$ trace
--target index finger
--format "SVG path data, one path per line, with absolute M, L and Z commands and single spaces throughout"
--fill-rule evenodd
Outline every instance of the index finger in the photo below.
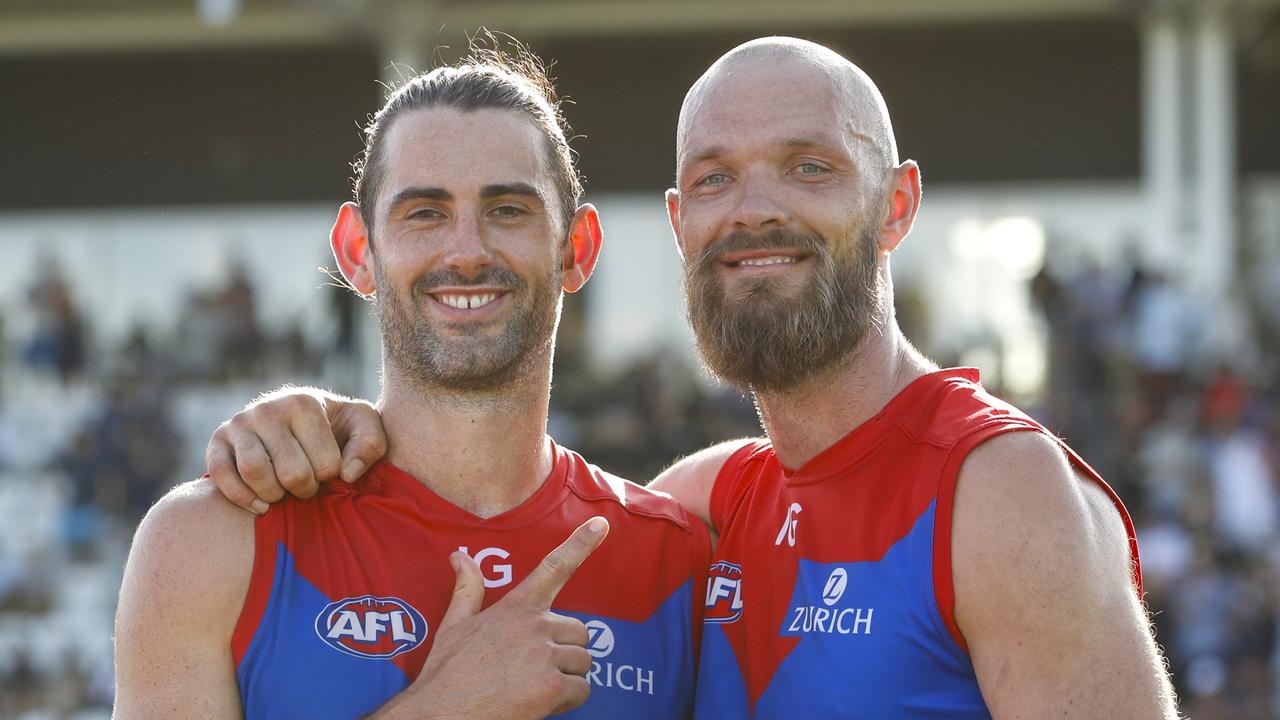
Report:
M 527 578 L 507 596 L 527 601 L 543 609 L 549 609 L 556 596 L 585 559 L 598 547 L 608 533 L 609 525 L 606 519 L 598 516 L 590 519 L 577 528 L 563 543 L 545 557 Z

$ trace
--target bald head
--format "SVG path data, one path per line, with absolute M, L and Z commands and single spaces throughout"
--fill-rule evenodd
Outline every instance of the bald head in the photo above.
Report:
M 809 41 L 786 37 L 769 37 L 756 39 L 735 47 L 720 58 L 696 81 L 687 94 L 681 109 L 677 134 L 677 165 L 684 163 L 688 138 L 700 123 L 712 120 L 704 110 L 716 106 L 719 98 L 735 90 L 752 92 L 762 106 L 778 102 L 778 93 L 799 87 L 807 88 L 821 102 L 830 103 L 836 111 L 834 119 L 839 127 L 831 129 L 843 132 L 858 145 L 858 154 L 877 165 L 887 168 L 899 164 L 896 145 L 886 103 L 871 78 L 858 67 L 831 49 Z M 778 112 L 805 111 L 804 107 L 778 107 Z

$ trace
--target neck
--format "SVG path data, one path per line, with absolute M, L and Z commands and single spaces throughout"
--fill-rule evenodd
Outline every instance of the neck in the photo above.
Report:
M 912 347 L 900 331 L 893 315 L 891 292 L 879 310 L 879 317 L 856 348 L 844 360 L 787 390 L 756 393 L 756 402 L 764 428 L 781 463 L 786 467 L 798 468 L 877 414 L 911 382 L 938 368 Z
M 484 391 L 461 391 L 406 378 L 388 363 L 384 362 L 384 388 L 379 404 L 388 440 L 388 460 L 417 479 L 448 502 L 478 516 L 488 518 L 519 506 L 539 489 L 552 470 L 553 460 L 547 429 L 551 365 L 549 353 L 510 384 Z

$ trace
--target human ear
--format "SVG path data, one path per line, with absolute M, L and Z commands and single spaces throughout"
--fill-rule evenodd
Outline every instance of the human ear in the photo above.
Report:
M 572 293 L 577 291 L 585 284 L 592 274 L 598 260 L 603 241 L 603 235 L 598 211 L 592 204 L 585 204 L 578 208 L 571 220 L 568 240 L 562 259 L 563 281 L 563 290 Z
M 354 202 L 346 202 L 341 207 L 331 231 L 331 245 L 334 256 L 343 275 L 354 290 L 364 296 L 372 295 L 377 288 L 372 267 L 372 249 L 360 209 Z
M 913 160 L 907 160 L 892 171 L 890 194 L 884 220 L 881 226 L 877 241 L 880 251 L 891 252 L 896 249 L 909 233 L 919 209 L 922 196 L 922 190 L 919 167 Z

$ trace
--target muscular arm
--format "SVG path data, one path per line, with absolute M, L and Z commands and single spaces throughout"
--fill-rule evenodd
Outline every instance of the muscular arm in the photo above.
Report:
M 1054 441 L 1035 432 L 1002 435 L 974 449 L 960 470 L 953 515 L 952 546 L 956 622 L 966 640 L 984 698 L 995 718 L 1093 718 L 1168 719 L 1177 717 L 1171 684 L 1133 584 L 1128 536 L 1121 518 L 1102 488 L 1076 474 Z
M 253 517 L 226 501 L 208 481 L 197 481 L 176 488 L 151 509 L 137 531 L 122 583 L 115 632 L 117 691 L 115 718 L 130 720 L 137 718 L 238 718 L 242 715 L 230 641 L 249 584 L 253 557 Z
M 715 531 L 710 515 L 710 495 L 716 479 L 722 467 L 731 455 L 754 439 L 738 439 L 721 443 L 704 449 L 677 461 L 657 476 L 647 487 L 668 494 Z

